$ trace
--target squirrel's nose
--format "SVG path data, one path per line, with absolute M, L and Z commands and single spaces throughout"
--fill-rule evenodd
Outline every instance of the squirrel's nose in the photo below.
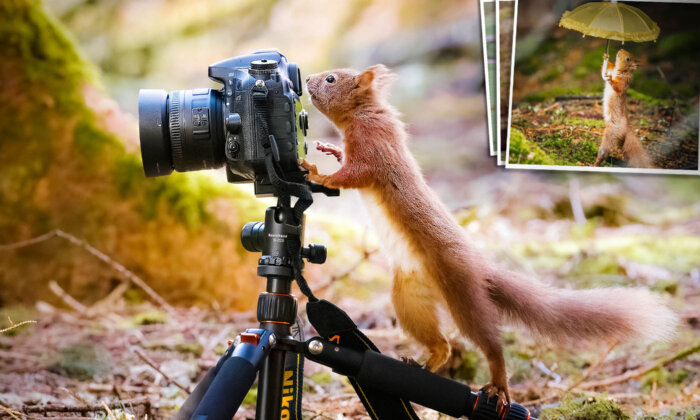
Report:
M 309 82 L 310 78 L 310 76 L 307 76 L 305 80 L 307 84 Z

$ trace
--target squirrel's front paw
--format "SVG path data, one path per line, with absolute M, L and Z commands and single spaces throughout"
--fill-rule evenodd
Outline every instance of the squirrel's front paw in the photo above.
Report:
M 302 160 L 301 167 L 309 171 L 309 175 L 318 175 L 318 170 L 316 165 L 311 163 L 306 160 Z
M 609 58 L 609 56 L 606 52 L 603 57 L 604 60 L 608 60 Z
M 343 150 L 337 146 L 333 145 L 333 144 L 316 141 L 315 143 L 316 149 L 328 155 L 334 156 L 339 162 L 342 162 Z

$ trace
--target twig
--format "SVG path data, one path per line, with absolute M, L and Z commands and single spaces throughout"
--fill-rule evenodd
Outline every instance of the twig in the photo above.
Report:
M 13 250 L 37 244 L 46 241 L 55 237 L 59 237 L 68 241 L 77 246 L 81 247 L 96 258 L 109 265 L 116 271 L 131 282 L 139 287 L 152 299 L 165 310 L 172 315 L 176 314 L 175 310 L 143 280 L 131 271 L 121 264 L 115 261 L 105 254 L 92 246 L 85 241 L 78 238 L 59 229 L 53 231 L 28 240 L 17 242 L 12 244 L 0 245 L 0 251 Z
M 1 405 L 0 404 L 0 409 L 1 409 L 10 415 L 13 419 L 20 420 L 20 418 L 16 416 L 18 415 L 25 416 L 24 414 L 10 409 Z
M 10 359 L 21 360 L 33 363 L 39 363 L 39 357 L 31 356 L 27 354 L 15 352 L 0 350 L 0 359 Z
M 654 364 L 646 367 L 633 370 L 624 373 L 624 374 L 598 381 L 585 382 L 579 385 L 578 388 L 585 389 L 606 386 L 623 382 L 646 375 L 648 373 L 663 367 L 675 361 L 680 360 L 700 351 L 700 344 L 695 344 L 695 345 L 684 349 L 672 356 L 661 360 Z
M 104 400 L 100 403 L 102 403 L 102 405 L 106 411 L 106 412 L 111 420 L 117 420 L 114 414 L 105 402 Z
M 60 390 L 70 395 L 79 402 L 86 405 L 88 404 L 88 402 L 78 394 L 75 392 L 65 387 L 59 387 L 59 391 Z
M 578 178 L 572 178 L 570 182 L 569 189 L 569 197 L 572 210 L 574 218 L 576 223 L 580 225 L 585 225 L 587 220 L 586 219 L 581 200 L 580 191 L 580 184 Z
M 108 307 L 113 305 L 128 289 L 130 285 L 130 281 L 121 281 L 117 287 L 113 290 L 105 297 L 99 300 L 89 307 L 89 311 L 93 313 L 99 312 L 102 307 Z
M 4 333 L 12 330 L 24 325 L 32 323 L 35 324 L 38 322 L 34 320 L 26 320 L 16 324 L 11 320 L 10 316 L 8 316 L 8 320 L 10 324 L 10 326 L 1 330 L 0 329 L 0 333 Z
M 60 298 L 64 303 L 73 309 L 77 312 L 86 315 L 90 315 L 89 309 L 74 298 L 63 289 L 52 279 L 48 284 L 50 291 Z
M 617 340 L 598 360 L 585 371 L 581 378 L 580 378 L 567 388 L 567 392 L 575 388 L 586 380 L 604 361 L 612 351 L 618 344 Z
M 189 394 L 190 393 L 189 389 L 188 389 L 171 378 L 164 372 L 160 368 L 155 362 L 146 355 L 138 348 L 134 348 L 133 352 L 138 356 L 146 363 L 151 367 L 162 375 L 166 381 L 176 386 L 182 390 Z

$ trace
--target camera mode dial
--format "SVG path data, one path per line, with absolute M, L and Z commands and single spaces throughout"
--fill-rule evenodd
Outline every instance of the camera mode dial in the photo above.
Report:
M 277 62 L 273 60 L 261 59 L 262 60 L 258 60 L 252 61 L 250 66 L 252 70 L 272 70 L 277 68 L 278 67 L 278 63 Z

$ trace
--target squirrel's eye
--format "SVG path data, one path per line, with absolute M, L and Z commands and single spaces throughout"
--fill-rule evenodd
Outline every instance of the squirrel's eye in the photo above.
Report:
M 332 75 L 328 75 L 330 76 L 327 76 L 325 80 L 326 80 L 326 82 L 330 83 L 334 83 L 335 81 L 335 77 Z
M 630 61 L 630 57 L 626 57 L 626 61 Z

